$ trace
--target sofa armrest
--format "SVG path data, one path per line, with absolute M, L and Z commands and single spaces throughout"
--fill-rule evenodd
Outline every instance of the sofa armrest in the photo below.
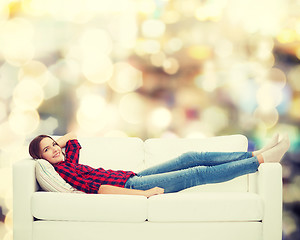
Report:
M 278 163 L 264 163 L 266 164 L 261 164 L 258 170 L 257 187 L 257 192 L 262 198 L 264 202 L 263 232 L 263 240 L 282 240 L 282 166 Z
M 31 198 L 33 192 L 37 191 L 38 187 L 35 175 L 35 161 L 31 159 L 25 159 L 18 161 L 13 164 L 13 210 L 13 228 L 14 240 L 27 240 L 32 239 L 32 229 L 33 217 L 31 213 Z

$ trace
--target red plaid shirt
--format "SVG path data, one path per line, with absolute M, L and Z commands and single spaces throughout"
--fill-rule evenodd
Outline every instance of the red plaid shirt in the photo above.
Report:
M 98 193 L 99 187 L 103 184 L 107 185 L 111 185 L 120 187 L 124 187 L 126 182 L 128 178 L 136 174 L 130 171 L 122 171 L 104 170 L 103 168 L 99 168 L 95 169 L 89 166 L 78 163 L 79 159 L 79 153 L 81 146 L 77 140 L 73 139 L 74 140 L 69 140 L 66 144 L 65 156 L 65 160 L 53 165 L 55 169 L 62 178 L 75 188 L 81 191 L 88 193 Z

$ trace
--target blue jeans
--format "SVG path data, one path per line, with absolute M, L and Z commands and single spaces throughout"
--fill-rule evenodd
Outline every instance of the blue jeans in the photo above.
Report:
M 251 152 L 187 152 L 174 159 L 144 170 L 129 178 L 125 184 L 125 188 L 144 190 L 147 190 L 154 187 L 159 187 L 164 188 L 165 193 L 177 192 L 184 189 L 203 184 L 216 183 L 227 181 L 242 175 L 256 172 L 259 166 L 259 163 L 257 157 L 253 157 Z

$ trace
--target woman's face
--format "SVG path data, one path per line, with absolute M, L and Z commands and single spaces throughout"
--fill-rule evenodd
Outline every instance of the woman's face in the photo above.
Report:
M 40 148 L 41 156 L 42 158 L 47 160 L 48 161 L 52 164 L 55 164 L 59 162 L 64 160 L 64 156 L 60 147 L 56 143 L 55 141 L 48 137 L 47 137 L 43 139 L 42 140 L 40 143 Z

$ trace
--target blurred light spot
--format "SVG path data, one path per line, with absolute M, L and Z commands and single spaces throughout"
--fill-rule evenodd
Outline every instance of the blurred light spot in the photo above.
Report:
M 161 36 L 164 34 L 166 26 L 165 27 L 165 23 L 160 20 L 151 19 L 143 22 L 142 27 L 142 32 L 144 36 L 145 37 L 156 38 Z
M 231 55 L 232 55 L 233 50 L 233 46 L 231 42 L 227 40 L 222 40 L 220 41 L 219 41 L 216 45 L 214 50 L 218 57 L 219 56 L 221 58 L 225 58 L 230 56 Z
M 6 215 L 5 217 L 5 221 L 4 222 L 7 228 L 9 229 L 13 229 L 13 221 L 12 216 L 13 218 L 12 210 L 9 210 Z M 7 205 L 6 203 L 7 206 L 8 204 L 7 202 L 11 200 L 11 199 L 6 198 L 5 200 L 6 200 Z M 11 209 L 10 207 L 9 209 Z
M 0 102 L 0 122 L 6 118 L 7 116 L 7 109 L 6 104 L 4 104 L 1 100 Z
M 34 81 L 29 79 L 25 79 L 18 84 L 14 90 L 13 95 L 13 100 L 17 107 L 18 107 L 23 110 L 35 109 L 39 107 L 39 106 L 42 102 L 44 97 L 44 95 L 43 91 L 41 87 L 38 83 Z
M 300 106 L 300 97 L 296 97 L 292 100 L 291 105 L 289 109 L 289 112 L 290 116 L 296 119 L 300 119 L 300 110 L 299 112 Z
M 256 43 L 258 46 L 257 45 L 256 55 L 259 59 L 264 60 L 268 59 L 272 54 L 273 46 L 274 48 L 274 43 L 273 39 L 267 38 L 265 38 L 261 40 L 260 41 L 255 38 Z
M 143 82 L 142 76 L 142 72 L 133 67 L 129 64 L 125 62 L 119 62 L 114 65 L 114 72 L 112 77 L 108 83 L 113 90 L 120 93 L 124 93 L 136 90 L 137 89 L 142 86 Z
M 226 8 L 227 14 L 231 21 L 235 25 L 242 25 L 245 30 L 250 33 L 254 33 L 259 32 L 265 35 L 275 35 L 278 31 L 281 24 L 281 19 L 284 18 L 285 11 L 282 10 L 286 7 L 284 5 L 284 1 L 265 1 L 263 2 L 259 1 L 247 0 L 241 1 L 235 0 L 233 1 L 228 1 Z M 259 3 L 260 7 L 257 7 Z M 265 10 L 268 9 L 268 11 Z
M 291 89 L 290 85 L 285 85 L 285 86 L 282 90 L 282 100 L 280 104 L 276 107 L 280 115 L 287 114 L 292 103 L 292 95 L 293 90 Z
M 84 32 L 80 40 L 80 45 L 84 55 L 109 54 L 112 50 L 112 41 L 110 37 L 106 31 L 101 29 L 89 29 Z
M 85 56 L 84 60 L 83 58 L 82 71 L 83 73 L 88 80 L 94 83 L 103 83 L 109 80 L 112 75 L 113 71 L 113 65 L 109 57 L 103 54 L 92 54 L 94 55 Z
M 107 123 L 107 112 L 106 114 L 107 104 L 105 100 L 105 99 L 100 96 L 92 94 L 91 95 L 87 95 L 82 98 L 80 102 L 80 106 L 77 112 L 77 120 L 80 126 L 84 129 L 88 131 L 93 131 L 95 132 L 101 130 Z
M 166 138 L 170 139 L 173 138 L 171 139 L 178 138 L 180 137 L 175 133 L 171 131 L 164 131 L 161 135 L 160 137 L 162 138 Z
M 63 6 L 60 1 L 54 0 L 42 0 L 44 1 L 36 0 L 32 0 L 30 1 L 22 1 L 23 5 L 22 6 L 25 12 L 35 16 L 40 16 L 48 14 L 53 18 L 57 20 L 64 21 L 71 21 L 77 23 L 85 23 L 93 17 L 92 12 L 86 9 L 86 2 L 81 0 L 73 0 L 71 1 L 65 0 Z
M 197 45 L 199 46 L 193 46 L 189 48 L 188 47 L 188 52 L 189 56 L 195 59 L 200 60 L 204 60 L 210 58 L 212 56 L 211 49 L 210 47 L 202 45 L 203 46 Z
M 142 48 L 145 53 L 154 54 L 159 52 L 161 48 L 161 46 L 159 42 L 155 40 L 144 40 L 142 44 Z
M 205 108 L 201 114 L 201 120 L 207 127 L 211 132 L 216 133 L 227 127 L 228 127 L 229 121 L 229 117 L 227 112 L 221 108 L 213 106 L 211 107 Z
M 178 51 L 183 47 L 183 43 L 181 39 L 177 38 L 173 38 L 169 40 L 166 45 L 165 48 L 164 48 L 167 53 L 173 53 Z
M 45 100 L 47 100 L 54 97 L 58 95 L 60 91 L 60 81 L 54 76 L 53 76 L 51 72 L 47 71 L 47 76 L 48 80 L 43 88 L 44 90 Z
M 203 139 L 201 138 L 206 138 L 206 135 L 205 134 L 201 132 L 196 131 L 194 132 L 189 133 L 184 137 L 189 138 L 198 138 Z
M 6 46 L 4 47 L 9 46 L 10 43 L 18 43 L 32 40 L 34 33 L 34 29 L 31 23 L 27 20 L 23 18 L 13 18 L 8 21 L 4 22 L 5 23 L 1 26 L 0 33 L 1 31 L 0 39 L 1 43 L 5 45 Z
M 267 78 L 272 81 L 272 83 L 281 88 L 283 88 L 285 86 L 286 82 L 286 77 L 285 73 L 281 70 L 277 68 L 273 68 L 269 70 L 267 74 Z
M 170 125 L 172 118 L 172 116 L 169 110 L 163 107 L 161 107 L 156 109 L 151 113 L 150 118 L 150 122 L 152 126 L 162 129 L 166 128 Z
M 60 60 L 50 67 L 49 68 L 50 71 L 59 79 L 71 84 L 76 84 L 79 82 L 81 73 L 79 64 L 75 61 L 74 60 L 60 59 Z
M 96 95 L 90 95 L 88 96 L 84 96 L 81 101 L 80 105 L 80 109 L 83 114 L 89 118 L 98 118 L 102 114 L 105 109 L 106 105 L 106 103 L 105 99 L 100 96 Z
M 237 104 L 239 107 L 243 112 L 243 113 L 247 113 L 251 114 L 255 109 L 257 106 L 256 98 L 257 90 L 257 86 L 252 80 L 248 80 L 240 83 L 240 89 L 246 89 L 246 91 L 240 91 L 235 93 L 231 92 L 231 94 L 234 94 L 233 98 L 234 98 L 237 103 Z
M 0 5 L 0 22 L 2 22 L 8 19 L 10 12 L 8 4 L 4 1 L 2 2 L 1 0 Z
M 136 6 L 138 11 L 141 13 L 146 14 L 150 14 L 154 12 L 156 7 L 154 1 L 144 0 L 140 0 L 136 2 Z
M 295 51 L 296 55 L 296 56 L 299 60 L 300 58 L 300 47 L 298 47 L 297 49 L 296 47 L 296 53 Z M 299 35 L 300 35 L 300 34 L 299 33 Z
M 4 197 L 10 192 L 11 192 L 10 186 L 12 185 L 12 175 L 11 168 L 1 166 L 0 171 L 0 179 L 1 183 L 6 183 L 0 185 L 0 207 L 1 205 L 3 210 L 3 207 L 7 209 Z M 7 161 L 7 159 L 4 160 Z
M 281 43 L 290 43 L 295 41 L 296 39 L 296 32 L 294 30 L 290 29 L 282 29 L 278 35 L 277 36 L 277 40 Z
M 91 87 L 89 82 L 84 82 L 78 86 L 76 90 L 76 95 L 78 99 L 81 99 L 83 96 L 90 95 L 90 94 L 92 91 L 91 89 L 93 88 Z
M 255 111 L 254 113 L 254 117 L 259 120 L 263 122 L 267 128 L 271 128 L 276 125 L 277 121 L 278 123 L 279 116 L 278 112 L 276 109 L 276 108 L 267 109 L 267 108 L 258 107 Z
M 171 10 L 166 10 L 168 11 L 165 11 L 162 17 L 162 21 L 163 20 L 165 24 L 173 24 L 179 21 L 181 17 L 180 12 Z
M 257 101 L 258 104 L 261 109 L 266 109 L 266 110 L 274 108 L 279 105 L 282 100 L 282 95 L 281 88 L 274 84 L 270 83 L 265 83 L 258 89 L 256 97 Z
M 36 130 L 39 124 L 40 118 L 38 112 L 35 110 L 30 110 L 24 111 L 17 109 L 15 109 L 10 113 L 9 118 L 9 123 L 12 130 L 18 134 L 29 134 Z
M 298 224 L 295 215 L 287 211 L 284 211 L 283 214 L 283 229 L 284 233 L 288 236 L 297 231 L 298 228 Z M 290 188 L 287 192 L 287 196 L 285 195 L 288 200 L 290 197 L 290 193 L 293 197 L 297 192 L 299 195 L 299 191 L 298 189 L 299 187 L 293 184 L 289 184 L 288 188 L 289 187 Z M 294 201 L 288 201 L 291 203 Z
M 82 59 L 82 55 L 83 55 L 81 48 L 79 44 L 70 44 L 66 46 L 62 46 L 61 53 L 63 58 L 64 57 L 66 59 L 74 60 L 81 63 Z
M 202 74 L 197 76 L 194 80 L 197 86 L 208 92 L 211 92 L 215 90 L 218 86 L 219 85 L 216 73 L 215 64 L 211 61 L 206 61 L 203 65 L 203 72 Z
M 128 12 L 133 12 L 131 11 L 135 10 L 133 3 L 133 1 L 129 0 L 112 0 L 108 1 L 104 0 L 89 0 L 87 1 L 86 2 L 87 6 L 86 9 L 90 11 L 94 12 L 98 14 L 104 14 L 102 15 L 111 14 L 120 14 Z M 70 1 L 72 4 L 72 0 Z
M 134 124 L 138 124 L 142 122 L 145 118 L 145 105 L 143 99 L 136 93 L 129 93 L 122 97 L 120 101 L 119 107 L 119 111 L 122 118 L 129 123 Z
M 17 78 L 17 72 L 16 67 L 13 66 L 7 63 L 4 63 L 0 68 L 0 98 L 8 100 L 12 95 L 14 88 L 17 84 L 18 83 Z
M 16 44 L 14 45 L 13 43 L 3 49 L 2 50 L 4 56 L 6 60 L 6 61 L 15 66 L 21 66 L 25 64 L 32 59 L 33 59 L 34 55 L 34 48 L 32 44 L 27 44 L 24 42 L 25 43 Z
M 292 68 L 289 72 L 287 76 L 289 84 L 291 84 L 292 88 L 296 91 L 300 91 L 300 66 L 296 66 Z
M 33 0 L 29 1 L 23 1 L 21 2 L 22 4 L 23 11 L 30 14 L 30 15 L 34 15 L 39 16 L 43 15 L 47 13 L 47 7 L 51 7 L 48 5 L 52 3 L 48 0 L 43 1 L 37 0 Z M 56 1 L 52 1 L 53 2 L 55 2 Z
M 125 13 L 127 14 L 118 15 L 113 18 L 112 22 L 110 22 L 109 31 L 111 37 L 114 41 L 113 42 L 114 45 L 113 50 L 113 54 L 115 54 L 118 56 L 124 56 L 125 54 L 121 52 L 127 52 L 128 50 L 127 57 L 131 52 L 132 50 L 135 46 L 138 33 L 138 23 L 136 17 L 136 15 L 130 12 Z M 120 59 L 125 59 L 123 58 L 117 58 Z M 137 4 L 137 2 L 134 3 Z
M 115 138 L 124 137 L 128 137 L 128 136 L 125 132 L 118 130 L 112 130 L 110 131 L 105 134 L 104 133 L 104 137 L 110 137 L 114 138 L 117 137 Z
M 167 58 L 163 63 L 163 68 L 166 73 L 170 74 L 174 74 L 178 72 L 179 68 L 179 61 L 178 63 L 177 59 L 173 58 Z
M 146 53 L 144 49 L 144 47 L 145 43 L 144 45 L 145 40 L 140 38 L 136 39 L 136 42 L 134 48 L 134 52 L 139 56 L 144 56 Z
M 2 240 L 13 240 L 13 231 L 8 231 L 4 237 L 4 239 Z
M 23 145 L 25 138 L 22 134 L 21 132 L 17 133 L 16 132 L 12 130 L 11 126 L 10 126 L 8 121 L 7 121 L 0 124 L 0 133 L 1 131 L 0 138 L 0 149 L 6 152 L 10 152 L 10 153 L 15 151 L 17 145 L 18 146 Z
M 0 235 L 2 239 L 3 235 L 5 235 L 8 231 L 8 229 L 3 222 L 0 222 Z
M 205 5 L 203 5 L 199 7 L 195 10 L 195 17 L 200 21 L 212 20 L 213 21 L 218 21 L 221 16 L 222 12 L 222 7 L 220 3 L 222 2 L 218 0 L 218 4 L 210 4 L 214 2 L 209 2 Z
M 217 80 L 215 74 L 216 73 L 209 73 L 211 74 L 199 75 L 195 78 L 195 82 L 197 86 L 208 92 L 212 92 L 216 89 L 217 85 Z
M 33 80 L 37 82 L 42 86 L 44 86 L 48 80 L 47 69 L 47 68 L 43 63 L 36 61 L 31 61 L 21 67 L 19 71 L 19 76 L 18 76 L 20 80 L 27 78 Z
M 150 56 L 150 60 L 152 64 L 153 65 L 157 67 L 161 67 L 166 58 L 166 56 L 163 52 L 159 52 L 155 54 L 153 54 Z
M 20 18 L 15 18 L 5 22 L 0 30 L 0 48 L 6 60 L 11 64 L 16 66 L 20 66 L 24 64 L 30 60 L 34 57 L 34 47 L 32 42 L 34 31 L 33 27 L 30 22 L 24 19 Z
M 178 102 L 178 107 L 185 108 L 187 108 L 193 106 L 197 106 L 201 105 L 201 106 L 205 105 L 205 98 L 208 97 L 204 95 L 206 94 L 199 94 L 199 91 L 195 88 L 191 88 L 183 87 L 179 89 L 178 89 L 176 94 L 176 98 Z M 177 118 L 180 116 L 176 117 Z
M 66 10 L 64 11 L 57 11 L 57 7 L 54 7 L 51 12 L 53 16 L 59 19 L 60 20 L 65 20 L 73 22 L 78 24 L 82 24 L 86 23 L 93 18 L 94 12 L 90 11 L 86 8 L 86 1 L 80 0 L 70 0 L 68 1 L 70 6 L 63 10 Z M 53 2 L 53 1 L 54 0 L 50 1 Z

